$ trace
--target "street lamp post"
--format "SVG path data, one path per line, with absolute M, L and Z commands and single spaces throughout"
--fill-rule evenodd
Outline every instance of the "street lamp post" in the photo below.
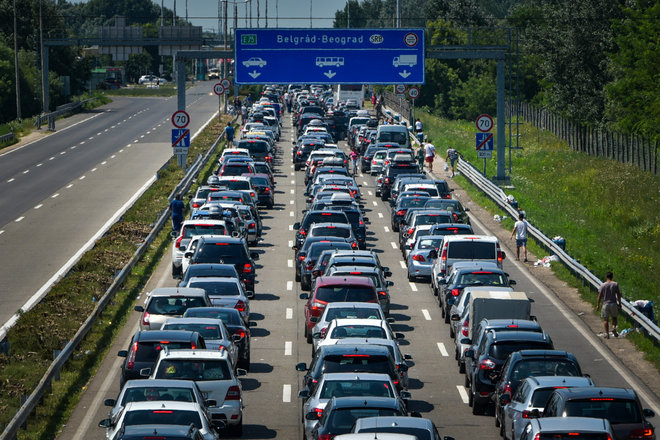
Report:
M 19 58 L 18 55 L 17 32 L 17 23 L 16 4 L 16 0 L 13 0 L 13 11 L 14 15 L 13 19 L 14 41 L 14 50 L 15 72 L 15 79 L 16 101 L 16 105 L 17 119 L 20 123 L 22 120 L 20 86 Z

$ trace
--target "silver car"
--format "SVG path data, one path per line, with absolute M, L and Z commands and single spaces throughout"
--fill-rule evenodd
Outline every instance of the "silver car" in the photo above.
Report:
M 538 411 L 540 416 L 547 402 L 550 395 L 556 388 L 583 387 L 595 386 L 593 382 L 589 377 L 565 376 L 542 376 L 536 377 L 532 376 L 523 380 L 521 384 L 509 403 L 505 405 L 503 409 L 504 413 L 503 423 L 501 428 L 504 438 L 507 440 L 519 439 L 528 419 L 534 416 L 534 410 Z
M 298 398 L 305 399 L 302 408 L 305 438 L 313 439 L 312 431 L 318 423 L 329 400 L 333 397 L 351 397 L 355 396 L 392 397 L 396 397 L 396 388 L 388 374 L 376 373 L 327 373 L 322 375 L 312 394 L 307 387 L 298 393 Z M 310 413 L 316 413 L 316 419 L 305 417 Z M 409 397 L 409 393 L 405 393 L 405 397 Z
M 371 161 L 370 174 L 375 175 L 380 174 L 382 171 L 387 153 L 387 150 L 383 149 L 384 150 L 377 150 L 374 154 Z
M 464 342 L 468 336 L 469 329 L 469 307 L 465 307 L 462 312 L 462 313 L 458 319 L 451 318 L 450 326 L 453 328 L 455 345 L 455 358 L 458 364 L 460 373 L 466 372 L 465 355 L 466 350 L 472 346 L 468 343 Z M 466 384 L 468 383 L 466 378 Z
M 316 324 L 312 329 L 312 334 L 319 333 L 324 334 L 333 319 L 367 319 L 365 318 L 384 320 L 388 320 L 389 323 L 394 321 L 390 318 L 386 318 L 380 304 L 374 303 L 352 302 L 334 302 L 326 305 L 322 314 L 319 318 L 314 317 L 310 318 Z
M 439 440 L 444 438 L 440 436 L 434 423 L 429 419 L 418 417 L 388 416 L 380 417 L 367 417 L 358 419 L 355 424 L 352 431 L 354 433 L 378 433 L 377 438 L 381 438 L 382 433 L 390 433 L 402 435 L 413 435 L 419 440 Z M 445 440 L 449 439 L 445 436 Z
M 432 267 L 433 259 L 430 255 L 431 251 L 436 251 L 442 242 L 443 240 L 443 236 L 436 236 L 426 235 L 418 238 L 415 242 L 413 247 L 407 255 L 407 266 L 408 278 L 411 282 L 417 278 L 430 279 L 432 272 Z
M 246 293 L 241 282 L 235 278 L 205 277 L 200 278 L 194 277 L 188 281 L 187 287 L 192 287 L 202 289 L 205 291 L 209 298 L 212 306 L 234 308 L 238 310 L 246 323 L 249 322 L 250 308 L 250 303 L 249 299 L 254 296 L 254 292 Z
M 211 300 L 204 289 L 185 287 L 160 287 L 146 294 L 147 297 L 145 306 L 135 306 L 134 310 L 142 313 L 142 317 L 140 321 L 140 330 L 159 330 L 167 318 L 181 317 L 188 308 L 197 307 L 207 307 L 211 305 Z
M 533 440 L 537 438 L 573 438 L 582 439 L 587 438 L 593 440 L 608 440 L 615 439 L 614 433 L 609 421 L 607 419 L 580 417 L 549 417 L 545 418 L 529 419 L 523 429 L 520 437 L 515 440 Z
M 416 241 L 420 238 L 424 236 L 430 235 L 430 230 L 436 225 L 420 225 L 415 227 L 413 232 L 405 239 L 404 244 L 401 250 L 403 254 L 404 258 L 407 258 L 410 251 L 414 246 Z

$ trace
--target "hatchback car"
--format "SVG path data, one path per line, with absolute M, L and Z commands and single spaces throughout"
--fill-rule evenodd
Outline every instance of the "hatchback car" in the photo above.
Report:
M 165 320 L 174 317 L 181 317 L 188 308 L 210 306 L 211 302 L 207 294 L 203 289 L 184 287 L 160 287 L 146 294 L 147 297 L 145 306 L 135 306 L 134 310 L 142 313 L 142 317 L 140 321 L 140 329 L 145 330 L 159 330 Z
M 352 430 L 353 433 L 376 433 L 379 440 L 382 435 L 387 433 L 396 434 L 400 436 L 409 435 L 419 440 L 453 440 L 453 438 L 448 436 L 442 437 L 439 434 L 435 424 L 430 419 L 418 417 L 409 417 L 393 416 L 389 417 L 365 417 L 357 420 Z
M 533 419 L 529 420 L 524 427 L 518 440 L 548 440 L 552 439 L 567 440 L 577 438 L 577 439 L 600 440 L 612 440 L 616 438 L 613 432 L 612 427 L 607 419 L 599 418 L 571 417 L 551 417 L 553 418 Z
M 314 341 L 313 346 L 313 353 L 319 347 L 327 345 L 334 345 L 339 340 L 349 338 L 356 338 L 371 342 L 373 340 L 383 339 L 390 340 L 403 340 L 405 336 L 401 333 L 393 333 L 387 321 L 385 320 L 348 318 L 350 319 L 336 319 L 331 322 L 326 330 L 313 334 Z
M 201 278 L 191 278 L 188 282 L 187 286 L 197 288 L 204 289 L 208 296 L 213 306 L 234 308 L 239 311 L 245 323 L 249 322 L 250 309 L 250 303 L 249 299 L 255 297 L 253 292 L 246 292 L 239 280 L 232 278 L 222 278 L 205 277 Z
M 326 305 L 323 312 L 319 318 L 315 317 L 310 320 L 315 323 L 311 333 L 313 334 L 326 331 L 332 320 L 337 319 L 386 319 L 393 322 L 392 318 L 387 319 L 380 305 L 375 303 L 353 302 L 334 302 Z

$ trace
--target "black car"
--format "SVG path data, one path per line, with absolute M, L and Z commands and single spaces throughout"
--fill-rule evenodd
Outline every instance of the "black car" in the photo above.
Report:
M 234 265 L 229 264 L 201 263 L 189 266 L 178 285 L 182 288 L 186 286 L 190 278 L 197 277 L 195 278 L 206 277 L 226 277 L 239 279 L 239 275 Z
M 371 162 L 376 151 L 383 150 L 384 148 L 371 145 L 364 152 L 361 158 L 360 168 L 362 173 L 366 173 L 370 171 L 371 167 Z
M 295 153 L 294 160 L 294 169 L 297 171 L 304 167 L 309 156 L 311 152 L 321 148 L 326 144 L 322 140 L 315 138 L 308 140 L 304 140 L 298 148 Z
M 469 380 L 468 404 L 472 407 L 472 414 L 483 414 L 491 402 L 493 393 L 495 389 L 495 381 L 502 366 L 511 353 L 526 349 L 541 349 L 550 350 L 554 349 L 551 338 L 545 333 L 522 331 L 489 331 L 477 350 L 471 348 L 467 350 L 465 356 L 471 358 L 474 366 L 471 370 L 465 370 Z
M 411 165 L 407 163 L 401 164 L 397 163 L 386 166 L 382 174 L 379 178 L 379 185 L 376 191 L 376 196 L 380 196 L 383 201 L 387 201 L 390 196 L 391 187 L 396 177 L 401 175 L 418 173 L 418 169 L 416 165 Z
M 251 334 L 249 328 L 258 325 L 253 321 L 249 321 L 247 326 L 238 310 L 234 308 L 218 307 L 197 307 L 188 309 L 182 317 L 192 317 L 220 319 L 232 335 L 237 335 L 241 337 L 236 343 L 239 353 L 237 367 L 249 371 L 250 365 L 250 340 Z
M 270 210 L 274 204 L 274 188 L 268 175 L 264 174 L 244 174 L 243 177 L 248 177 L 257 194 L 257 198 L 259 206 L 264 206 Z
M 496 426 L 500 426 L 504 418 L 503 406 L 510 402 L 512 397 L 516 392 L 524 378 L 531 376 L 582 376 L 582 371 L 576 357 L 571 353 L 560 350 L 521 350 L 510 355 L 504 364 L 499 375 L 493 397 L 496 406 L 495 410 Z
M 335 223 L 348 224 L 350 223 L 347 216 L 344 212 L 327 210 L 321 211 L 314 210 L 306 212 L 301 222 L 296 222 L 293 227 L 297 231 L 296 234 L 294 247 L 301 248 L 313 223 Z
M 237 144 L 237 148 L 247 149 L 249 151 L 250 155 L 255 161 L 266 162 L 272 160 L 271 149 L 269 143 L 263 140 L 253 139 L 248 140 L 240 140 Z
M 339 211 L 343 212 L 347 216 L 353 230 L 353 233 L 358 243 L 358 247 L 361 251 L 366 249 L 366 222 L 369 220 L 361 214 L 363 213 L 357 208 L 352 206 L 348 207 L 344 206 L 330 206 L 325 210 Z
M 441 209 L 446 210 L 452 212 L 454 216 L 457 223 L 461 223 L 470 224 L 470 220 L 468 214 L 469 208 L 464 208 L 458 200 L 454 199 L 450 199 L 444 198 L 442 199 L 436 198 L 428 200 L 425 207 L 431 209 Z
M 347 244 L 350 249 L 352 240 L 346 238 L 326 236 L 318 236 L 316 237 L 309 237 L 304 240 L 300 248 L 294 246 L 295 254 L 295 281 L 302 281 L 303 266 L 310 248 L 314 243 L 338 243 Z M 346 248 L 346 246 L 338 246 L 337 249 L 341 249 Z M 310 273 L 313 266 L 309 270 Z
M 428 197 L 414 195 L 412 196 L 403 196 L 397 200 L 396 204 L 391 211 L 391 227 L 394 232 L 398 232 L 400 227 L 400 223 L 410 208 L 421 208 L 425 206 L 427 201 L 432 198 Z
M 205 263 L 213 263 L 230 264 L 234 265 L 240 279 L 248 292 L 254 292 L 256 273 L 254 260 L 259 259 L 259 254 L 255 252 L 249 252 L 245 240 L 241 238 L 229 237 L 201 237 L 194 252 L 186 252 L 183 257 L 190 258 L 190 265 Z
M 120 387 L 128 380 L 145 378 L 140 374 L 140 370 L 144 368 L 153 368 L 161 351 L 166 347 L 170 349 L 205 349 L 206 345 L 204 339 L 198 332 L 177 330 L 140 330 L 134 334 L 127 350 L 120 350 L 117 356 L 126 358 L 125 362 L 121 365 Z

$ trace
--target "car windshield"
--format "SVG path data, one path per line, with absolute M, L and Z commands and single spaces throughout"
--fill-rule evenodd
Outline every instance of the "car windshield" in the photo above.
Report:
M 399 412 L 393 409 L 377 408 L 362 408 L 349 408 L 335 409 L 329 416 L 329 420 L 327 421 L 327 425 L 334 434 L 349 433 L 357 419 L 368 417 L 386 417 L 399 415 Z
M 155 297 L 150 301 L 146 311 L 151 314 L 158 315 L 182 315 L 186 309 L 193 307 L 202 307 L 206 305 L 201 297 L 192 297 L 174 296 L 172 297 Z
M 469 240 L 470 241 L 459 241 L 451 243 L 448 247 L 448 258 L 463 260 L 488 259 L 496 259 L 496 245 L 492 242 L 481 242 Z
M 375 292 L 372 288 L 359 286 L 329 286 L 327 287 L 319 287 L 316 292 L 316 299 L 325 302 L 341 302 L 345 301 L 362 302 L 374 301 L 376 298 Z
M 222 243 L 206 243 L 197 249 L 197 252 L 194 257 L 196 263 L 210 263 L 233 264 L 239 264 L 247 261 L 247 258 L 244 247 L 240 244 Z
M 194 287 L 204 289 L 209 296 L 236 296 L 240 295 L 240 290 L 237 283 L 233 282 L 223 283 L 225 282 L 211 281 L 200 280 L 198 281 L 193 281 L 189 283 L 189 287 Z
M 378 310 L 374 308 L 365 308 L 352 307 L 348 308 L 329 308 L 326 313 L 325 317 L 325 321 L 331 321 L 334 319 L 382 319 L 382 317 Z
M 222 334 L 219 326 L 210 324 L 182 323 L 174 323 L 170 324 L 167 324 L 162 327 L 162 330 L 182 330 L 195 331 L 201 334 L 205 340 L 214 340 L 221 339 Z
M 610 398 L 604 397 L 569 400 L 565 403 L 564 415 L 568 417 L 579 417 L 602 418 L 608 419 L 611 424 L 632 423 L 640 423 L 642 419 L 636 400 Z
M 427 429 L 411 427 L 401 426 L 393 426 L 389 426 L 377 427 L 364 429 L 360 429 L 358 433 L 393 433 L 405 435 L 410 435 L 415 436 L 419 440 L 433 440 L 431 436 L 431 432 Z
M 136 410 L 127 412 L 124 421 L 124 426 L 141 425 L 179 425 L 188 426 L 192 424 L 200 430 L 202 425 L 199 413 L 195 411 L 159 409 L 157 410 Z
M 156 374 L 156 378 L 161 379 L 178 379 L 200 381 L 227 380 L 232 379 L 229 367 L 227 361 L 223 359 L 164 359 L 160 362 Z
M 333 397 L 360 397 L 364 396 L 377 397 L 395 397 L 389 382 L 377 380 L 360 380 L 338 381 L 325 381 L 320 392 L 319 399 L 329 399 Z
M 195 395 L 191 388 L 181 387 L 155 386 L 136 386 L 127 389 L 121 401 L 121 405 L 124 406 L 128 403 L 133 402 L 153 401 L 164 400 L 190 402 L 195 402 Z
M 385 330 L 380 327 L 364 325 L 347 325 L 343 326 L 335 327 L 331 333 L 330 338 L 334 339 L 355 338 L 365 338 L 386 339 L 387 337 Z
M 504 286 L 506 285 L 506 280 L 504 274 L 485 271 L 477 271 L 473 272 L 464 273 L 459 276 L 456 284 L 469 286 L 474 285 L 481 285 Z
M 220 224 L 213 225 L 195 224 L 186 224 L 183 228 L 182 234 L 184 238 L 190 238 L 196 235 L 226 235 L 227 233 L 224 225 Z

